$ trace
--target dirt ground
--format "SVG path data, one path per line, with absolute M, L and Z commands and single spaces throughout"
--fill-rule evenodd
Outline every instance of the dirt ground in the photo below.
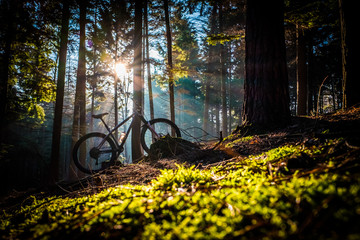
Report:
M 250 134 L 249 131 L 244 131 L 240 127 L 233 132 L 233 137 L 220 142 L 212 142 L 200 145 L 199 148 L 188 149 L 184 153 L 170 157 L 158 159 L 157 157 L 144 157 L 140 162 L 120 167 L 114 167 L 102 173 L 87 178 L 81 181 L 82 187 L 78 187 L 80 182 L 67 185 L 63 187 L 70 194 L 79 189 L 83 192 L 90 193 L 94 193 L 110 186 L 114 186 L 122 184 L 147 184 L 161 173 L 161 169 L 176 169 L 178 164 L 188 166 L 196 165 L 194 166 L 201 169 L 230 162 L 235 161 L 242 157 L 246 157 L 250 155 L 256 155 L 287 144 L 295 144 L 316 145 L 324 139 L 343 137 L 348 145 L 356 149 L 360 147 L 360 108 L 354 108 L 347 111 L 339 111 L 333 114 L 323 115 L 319 117 L 293 117 L 291 125 L 283 129 L 279 129 L 269 132 L 262 132 L 255 134 L 250 141 L 235 141 Z M 233 143 L 229 148 L 229 143 Z
M 233 133 L 231 137 L 217 142 L 204 143 L 193 148 L 188 148 L 180 154 L 165 158 L 151 157 L 147 156 L 137 163 L 123 166 L 114 166 L 103 172 L 69 183 L 62 182 L 54 186 L 41 189 L 34 189 L 24 192 L 13 192 L 4 198 L 0 200 L 0 207 L 5 208 L 21 202 L 29 195 L 35 195 L 38 197 L 43 197 L 51 195 L 65 195 L 71 197 L 82 195 L 93 194 L 112 186 L 129 184 L 136 185 L 140 184 L 144 185 L 148 184 L 161 173 L 162 169 L 176 169 L 178 165 L 193 166 L 200 169 L 208 168 L 212 166 L 225 164 L 233 161 L 237 161 L 242 158 L 251 155 L 256 155 L 274 148 L 288 144 L 295 144 L 316 145 L 325 139 L 334 138 L 344 138 L 347 145 L 344 149 L 353 149 L 355 155 L 360 154 L 360 107 L 344 111 L 339 111 L 333 114 L 323 115 L 319 117 L 293 117 L 291 125 L 285 128 L 267 132 L 255 132 L 243 127 L 238 127 Z M 235 141 L 252 134 L 254 136 L 248 141 Z M 349 150 L 341 150 L 342 153 Z

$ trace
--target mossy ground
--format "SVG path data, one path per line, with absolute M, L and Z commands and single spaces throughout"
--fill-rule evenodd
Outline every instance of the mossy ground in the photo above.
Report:
M 214 149 L 210 146 L 183 153 L 170 159 L 153 160 L 148 158 L 141 163 L 135 164 L 87 179 L 88 184 L 68 194 L 44 197 L 28 196 L 25 200 L 14 206 L 5 205 L 0 215 L 0 235 L 4 239 L 190 239 L 360 239 L 360 143 L 358 135 L 359 109 L 355 109 L 351 112 L 339 113 L 319 119 L 298 119 L 288 128 L 272 132 L 248 136 L 239 130 L 235 132 Z M 147 178 L 141 173 L 154 174 Z M 137 180 L 136 176 L 142 176 L 141 181 Z

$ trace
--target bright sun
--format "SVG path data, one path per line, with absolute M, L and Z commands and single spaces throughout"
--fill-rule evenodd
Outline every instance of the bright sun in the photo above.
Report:
M 126 72 L 126 68 L 124 64 L 119 62 L 115 64 L 115 71 L 118 77 L 120 77 L 125 76 Z

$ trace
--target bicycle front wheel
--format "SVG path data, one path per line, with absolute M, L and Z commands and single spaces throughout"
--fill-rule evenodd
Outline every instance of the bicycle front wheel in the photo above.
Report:
M 175 137 L 181 137 L 180 129 L 178 128 L 176 124 L 169 120 L 168 119 L 158 118 L 159 119 L 154 119 L 149 121 L 150 124 L 153 129 L 157 133 L 159 137 L 162 137 L 168 135 L 172 135 L 172 132 L 175 133 Z M 140 137 L 140 141 L 143 148 L 147 153 L 149 153 L 151 144 L 158 140 L 156 136 L 155 137 L 148 125 L 144 124 L 142 129 Z
M 87 174 L 92 174 L 100 171 L 105 169 L 114 164 L 116 157 L 116 148 L 114 142 L 110 138 L 106 138 L 106 134 L 96 132 L 94 133 L 90 133 L 85 135 L 78 140 L 74 146 L 72 154 L 74 162 L 78 169 Z M 104 143 L 101 145 L 102 141 Z

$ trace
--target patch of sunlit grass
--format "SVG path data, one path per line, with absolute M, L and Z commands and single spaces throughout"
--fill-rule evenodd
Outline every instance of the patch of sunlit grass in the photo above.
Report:
M 11 239 L 23 238 L 60 239 L 68 237 L 85 238 L 111 238 L 174 239 L 239 239 L 259 239 L 263 238 L 285 239 L 296 236 L 307 238 L 327 238 L 336 232 L 337 236 L 360 236 L 355 226 L 360 222 L 360 179 L 347 172 L 342 174 L 334 173 L 309 174 L 302 177 L 293 176 L 277 182 L 268 173 L 266 163 L 280 160 L 305 151 L 309 156 L 316 157 L 319 153 L 316 149 L 290 145 L 280 147 L 259 155 L 242 159 L 232 163 L 203 170 L 178 166 L 178 170 L 162 170 L 161 175 L 146 186 L 125 185 L 107 189 L 97 194 L 74 198 L 58 197 L 43 199 L 29 198 L 15 211 L 3 211 L 0 216 L 0 230 L 2 235 Z M 326 143 L 323 147 L 335 143 Z M 308 231 L 303 231 L 306 224 Z

